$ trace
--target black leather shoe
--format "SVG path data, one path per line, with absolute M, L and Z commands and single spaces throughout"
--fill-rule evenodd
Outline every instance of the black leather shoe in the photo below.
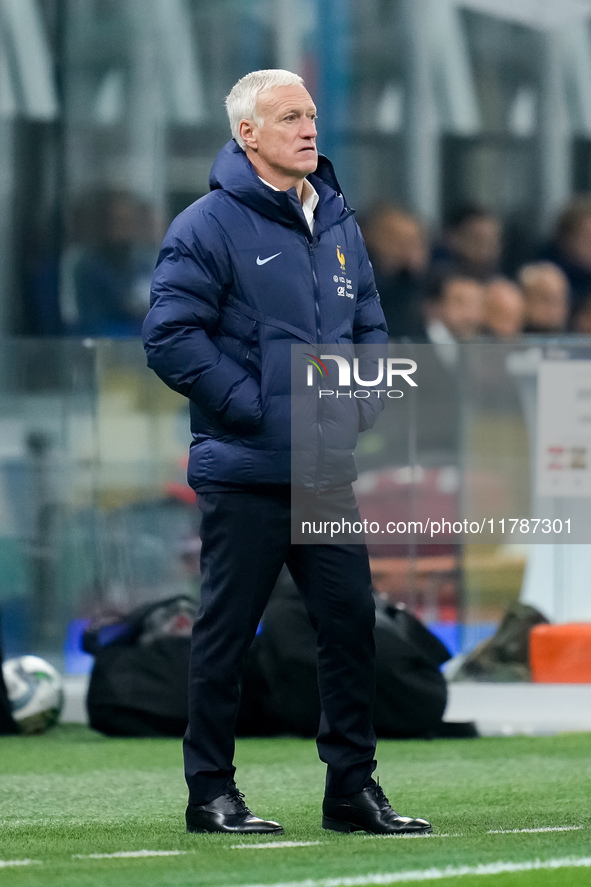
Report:
M 345 798 L 335 798 L 325 797 L 323 803 L 322 828 L 347 833 L 358 831 L 364 831 L 374 834 L 427 834 L 433 832 L 430 823 L 422 819 L 417 819 L 401 816 L 394 811 L 380 786 L 372 779 L 361 792 Z
M 276 822 L 263 820 L 255 816 L 245 804 L 243 794 L 234 786 L 224 794 L 205 805 L 196 805 L 189 803 L 186 812 L 186 825 L 188 833 L 209 833 L 284 834 L 284 829 Z

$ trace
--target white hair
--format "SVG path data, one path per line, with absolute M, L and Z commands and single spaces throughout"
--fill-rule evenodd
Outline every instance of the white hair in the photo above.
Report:
M 526 295 L 530 288 L 536 286 L 541 278 L 547 278 L 548 274 L 556 282 L 566 290 L 569 286 L 568 278 L 562 269 L 556 264 L 550 261 L 538 261 L 523 265 L 519 270 L 517 274 L 517 280 L 522 289 L 526 291 Z
M 252 120 L 258 127 L 262 126 L 263 120 L 256 115 L 256 107 L 259 94 L 269 89 L 282 86 L 304 85 L 303 77 L 288 71 L 280 69 L 266 69 L 252 72 L 246 75 L 236 83 L 226 98 L 225 102 L 230 124 L 232 135 L 240 146 L 244 148 L 244 143 L 239 134 L 239 124 L 242 119 Z

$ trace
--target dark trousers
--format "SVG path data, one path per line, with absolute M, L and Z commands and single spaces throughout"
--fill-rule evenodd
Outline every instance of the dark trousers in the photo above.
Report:
M 363 544 L 291 545 L 290 504 L 289 490 L 284 496 L 244 492 L 199 493 L 199 506 L 202 512 L 201 607 L 193 630 L 189 680 L 189 723 L 184 742 L 185 772 L 191 803 L 204 804 L 221 794 L 233 779 L 234 732 L 240 696 L 240 680 L 247 652 L 281 569 L 286 564 L 304 600 L 317 636 L 318 667 L 321 713 L 317 743 L 320 759 L 327 764 L 326 795 L 338 797 L 359 792 L 374 770 L 375 738 L 372 722 L 375 680 L 374 607 L 367 549 Z

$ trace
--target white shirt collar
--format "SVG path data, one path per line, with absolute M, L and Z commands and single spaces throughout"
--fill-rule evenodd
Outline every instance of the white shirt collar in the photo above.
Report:
M 302 207 L 311 232 L 313 234 L 314 220 L 314 213 L 319 201 L 319 195 L 311 183 L 306 179 L 303 180 L 302 203 Z
M 439 319 L 434 319 L 427 324 L 427 330 L 430 341 L 435 344 L 455 344 L 456 340 L 446 326 Z
M 302 199 L 302 208 L 311 233 L 313 233 L 314 223 L 314 213 L 319 200 L 319 196 L 316 190 L 308 180 L 304 178 L 303 182 Z M 266 185 L 275 191 L 281 190 L 271 184 L 259 176 L 259 179 Z
M 446 326 L 439 319 L 434 319 L 427 324 L 427 335 L 442 363 L 449 367 L 455 366 L 458 360 L 459 354 L 459 345 L 457 341 Z

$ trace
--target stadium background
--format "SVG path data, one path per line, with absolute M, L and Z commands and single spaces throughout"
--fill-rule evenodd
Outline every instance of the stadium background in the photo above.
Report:
M 36 652 L 68 674 L 69 720 L 81 720 L 89 660 L 79 652 L 79 632 L 94 613 L 199 590 L 197 516 L 184 476 L 188 431 L 187 405 L 148 373 L 138 334 L 151 267 L 164 227 L 177 212 L 206 191 L 210 163 L 228 135 L 222 100 L 238 77 L 257 67 L 280 66 L 302 72 L 319 106 L 319 145 L 334 160 L 346 194 L 363 218 L 379 200 L 412 215 L 429 250 L 442 246 L 449 221 L 465 205 L 482 206 L 503 230 L 501 271 L 511 279 L 551 241 L 560 212 L 575 195 L 591 191 L 591 1 L 583 0 L 0 0 L 0 607 L 5 655 Z M 323 833 L 319 820 L 323 773 L 311 739 L 240 739 L 236 745 L 241 787 L 253 808 L 284 823 L 288 844 L 183 834 L 185 794 L 178 739 L 111 739 L 78 724 L 64 723 L 41 735 L 0 739 L 0 866 L 3 883 L 16 887 L 143 884 L 338 887 L 433 881 L 445 884 L 583 887 L 589 883 L 589 732 L 555 733 L 591 729 L 589 687 L 506 682 L 522 673 L 504 670 L 502 683 L 450 684 L 450 719 L 479 721 L 481 740 L 383 741 L 379 743 L 380 779 L 398 810 L 430 817 L 436 833 L 423 839 L 386 839 Z M 429 439 L 416 414 L 367 437 L 359 454 L 363 493 L 372 508 L 405 516 L 419 507 L 526 516 L 535 500 L 529 398 L 507 370 L 509 357 L 535 350 L 587 358 L 588 338 L 572 331 L 572 320 L 557 334 L 493 345 L 486 339 L 461 347 L 465 384 L 451 385 L 457 414 L 427 406 Z M 488 545 L 420 546 L 373 551 L 374 580 L 380 591 L 414 609 L 459 652 L 494 631 L 508 606 L 523 598 L 534 561 L 550 618 L 591 620 L 586 546 L 523 546 L 506 539 Z M 123 315 L 97 296 L 117 290 L 96 249 L 129 274 Z
M 242 0 L 0 0 L 0 337 L 0 596 L 5 654 L 36 651 L 73 674 L 89 668 L 77 649 L 80 627 L 98 608 L 127 606 L 198 588 L 196 513 L 183 479 L 188 432 L 186 404 L 147 373 L 138 334 L 150 273 L 163 230 L 174 215 L 206 191 L 210 164 L 229 134 L 222 100 L 239 76 L 254 68 L 279 66 L 301 72 L 319 106 L 319 148 L 334 160 L 344 191 L 362 218 L 378 200 L 400 207 L 417 219 L 436 246 L 448 221 L 466 204 L 484 207 L 503 227 L 502 271 L 510 277 L 552 237 L 558 214 L 573 196 L 591 190 L 591 3 L 575 0 Z M 455 652 L 468 649 L 493 631 L 507 606 L 519 598 L 528 551 L 522 546 L 470 546 L 458 550 L 377 552 L 374 575 L 379 590 L 404 601 L 443 633 Z M 514 514 L 528 514 L 530 456 L 525 418 L 510 385 L 500 385 L 491 404 L 476 385 L 462 391 L 462 429 L 451 455 L 427 454 L 423 462 L 434 485 L 452 464 L 457 488 L 478 469 L 481 477 L 468 495 L 488 497 L 500 471 Z M 127 315 L 93 311 L 103 268 L 94 265 L 80 278 L 79 264 L 86 248 L 101 242 L 107 231 L 113 255 L 133 266 Z M 381 442 L 374 437 L 360 454 L 361 470 L 375 471 Z

